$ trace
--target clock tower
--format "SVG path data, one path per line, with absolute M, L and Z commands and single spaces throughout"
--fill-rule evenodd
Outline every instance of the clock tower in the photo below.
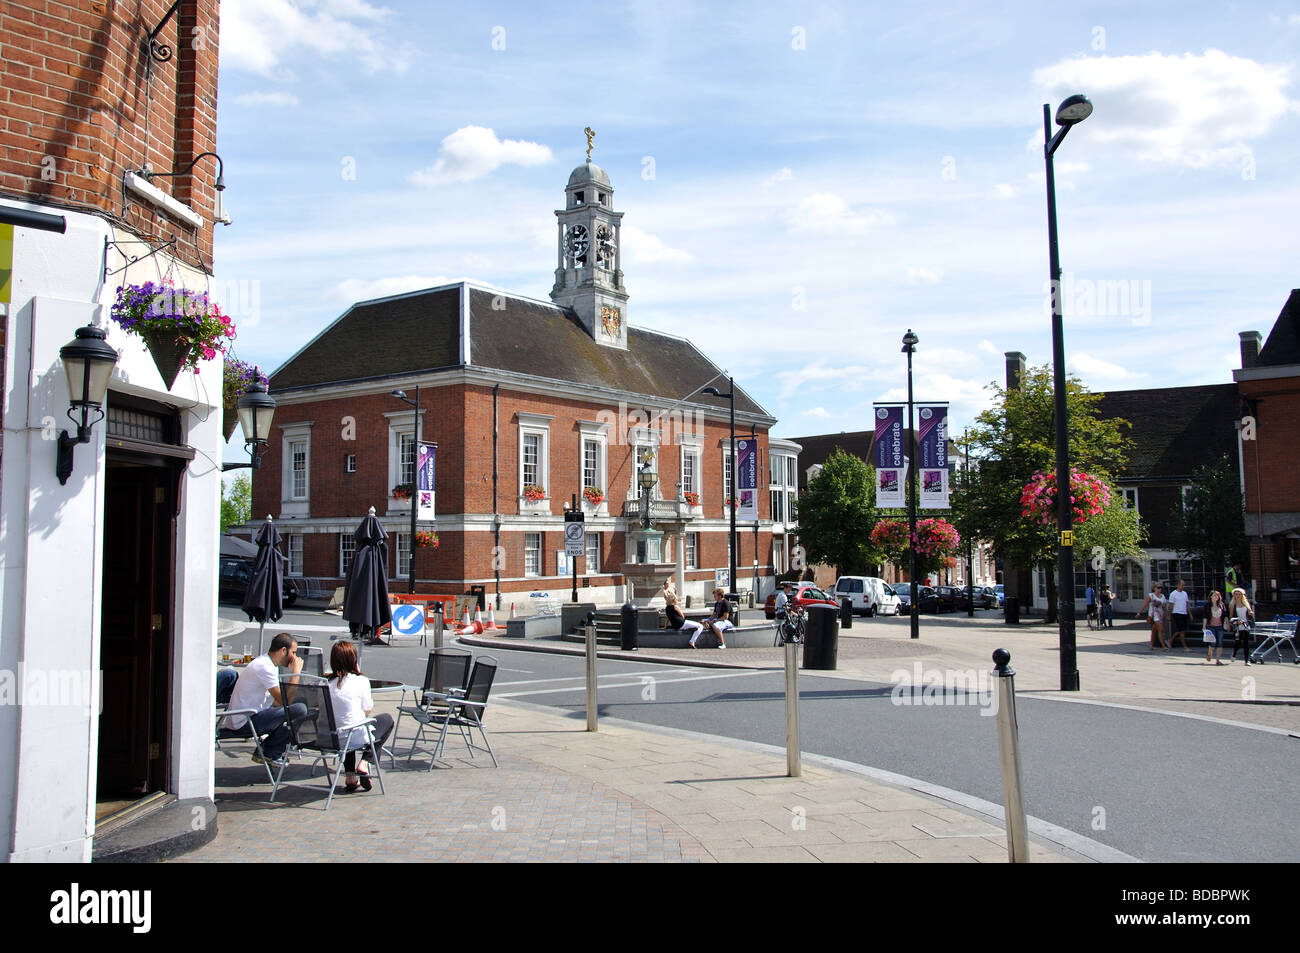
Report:
M 558 221 L 558 258 L 555 283 L 550 295 L 555 304 L 574 311 L 590 335 L 601 345 L 627 349 L 627 294 L 623 284 L 620 236 L 622 213 L 612 210 L 612 187 L 605 171 L 590 161 L 590 143 L 587 161 L 572 171 L 566 187 L 565 208 L 555 211 Z

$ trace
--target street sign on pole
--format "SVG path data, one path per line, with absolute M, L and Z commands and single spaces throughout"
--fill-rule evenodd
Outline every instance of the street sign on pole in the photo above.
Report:
M 571 506 L 564 514 L 565 553 L 572 568 L 572 582 L 571 601 L 577 603 L 577 564 L 576 557 L 585 555 L 586 550 L 585 537 L 585 515 L 578 507 L 575 493 Z

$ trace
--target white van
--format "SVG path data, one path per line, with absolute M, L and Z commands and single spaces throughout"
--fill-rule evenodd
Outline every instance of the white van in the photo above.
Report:
M 900 608 L 900 602 L 898 598 L 884 581 L 878 577 L 847 576 L 838 578 L 832 594 L 837 601 L 848 596 L 851 600 L 854 613 L 872 616 L 878 613 L 882 615 L 898 615 Z

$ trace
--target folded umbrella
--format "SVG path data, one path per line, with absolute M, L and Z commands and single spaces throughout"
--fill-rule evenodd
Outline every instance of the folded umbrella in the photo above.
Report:
M 285 557 L 278 551 L 279 534 L 269 514 L 257 537 L 257 551 L 252 574 L 241 606 L 250 620 L 259 622 L 259 642 L 258 655 L 262 654 L 264 629 L 267 621 L 276 622 L 283 616 L 282 593 Z
M 345 580 L 342 617 L 349 622 L 352 633 L 366 636 L 375 634 L 382 625 L 392 622 L 387 585 L 388 561 L 387 536 L 372 508 L 354 533 L 356 544 L 351 564 Z

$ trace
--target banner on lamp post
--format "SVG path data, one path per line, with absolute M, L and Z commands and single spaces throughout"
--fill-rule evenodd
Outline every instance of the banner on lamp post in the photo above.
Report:
M 949 492 L 949 476 L 947 450 L 948 430 L 948 403 L 920 405 L 918 414 L 919 420 L 917 430 L 920 487 L 918 504 L 920 509 L 946 509 L 950 507 Z
M 906 462 L 904 452 L 904 429 L 903 422 L 904 406 L 876 404 L 874 408 L 875 416 L 875 428 L 876 506 L 880 508 L 901 508 L 906 506 Z
M 418 449 L 416 491 L 417 520 L 435 520 L 435 464 L 437 444 L 421 442 Z
M 738 462 L 738 468 L 736 474 L 738 500 L 739 504 L 736 513 L 736 520 L 758 521 L 758 449 L 756 440 L 740 440 L 736 443 Z

